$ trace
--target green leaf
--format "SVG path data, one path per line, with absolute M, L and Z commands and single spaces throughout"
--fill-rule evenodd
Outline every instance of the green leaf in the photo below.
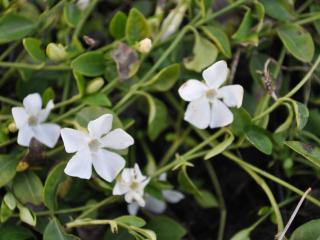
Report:
M 293 105 L 293 108 L 295 113 L 296 121 L 298 129 L 303 129 L 307 123 L 308 121 L 309 115 L 309 111 L 307 107 L 304 104 L 293 100 L 294 101 L 291 101 Z
M 26 36 L 34 30 L 36 25 L 34 22 L 27 18 L 26 17 L 11 13 L 11 14 L 3 16 L 0 20 L 0 44 L 5 43 L 12 42 L 10 41 L 18 40 Z
M 16 208 L 17 204 L 16 200 L 14 196 L 11 192 L 7 192 L 4 197 L 3 200 L 10 209 L 13 210 Z
M 73 235 L 67 234 L 65 232 L 63 228 L 56 218 L 53 218 L 46 227 L 44 232 L 43 239 L 44 240 L 79 240 L 79 238 Z
M 88 76 L 93 77 L 98 76 L 104 73 L 106 66 L 105 67 L 105 62 L 103 54 L 98 52 L 88 52 L 81 55 L 74 60 L 72 61 L 71 65 L 74 71 L 84 75 L 84 76 Z
M 17 174 L 13 181 L 13 191 L 14 195 L 18 198 L 20 202 L 24 204 L 29 203 L 33 203 L 31 204 L 37 205 L 41 204 L 43 201 L 43 187 L 42 183 L 40 179 L 36 174 L 31 171 L 26 171 L 28 172 L 24 172 Z
M 116 39 L 120 39 L 124 37 L 125 36 L 125 32 L 126 26 L 127 18 L 126 14 L 121 11 L 117 11 L 115 15 L 112 18 L 109 25 L 109 32 L 113 38 L 114 37 Z
M 320 234 L 320 229 L 319 227 L 320 223 L 320 219 L 315 219 L 317 220 L 312 220 L 298 227 L 293 233 L 290 238 L 290 240 L 319 240 Z
M 129 13 L 129 14 L 126 25 L 125 32 L 126 37 L 129 43 L 130 44 L 134 44 L 139 41 L 150 36 L 150 30 L 147 22 L 144 16 L 138 9 L 134 8 L 132 8 Z
M 126 224 L 126 225 L 138 227 L 142 227 L 147 223 L 142 218 L 135 216 L 125 215 L 127 216 L 122 216 L 114 219 L 114 221 L 116 221 L 118 223 Z
M 246 44 L 251 44 L 257 47 L 259 40 L 257 32 L 252 31 L 253 25 L 253 19 L 252 12 L 250 8 L 248 8 L 237 31 L 232 35 L 232 37 L 237 43 Z
M 161 216 L 152 219 L 146 226 L 146 228 L 153 230 L 156 234 L 157 236 L 157 240 L 180 240 L 185 236 L 187 232 L 185 228 L 182 227 L 179 223 L 172 219 L 167 217 Z
M 99 92 L 100 93 L 97 93 L 87 96 L 82 99 L 82 102 L 88 105 L 93 106 L 101 106 L 110 107 L 112 104 L 108 97 L 104 94 Z
M 158 73 L 148 82 L 147 81 L 146 85 L 151 85 L 151 88 L 155 90 L 163 92 L 171 89 L 178 79 L 180 75 L 180 65 L 178 64 L 173 64 L 164 68 Z
M 49 87 L 43 92 L 42 97 L 43 106 L 45 106 L 50 100 L 54 100 L 55 96 L 55 93 L 52 87 Z
M 34 239 L 33 233 L 28 229 L 18 225 L 14 224 L 3 224 L 1 225 L 0 226 L 0 240 L 23 240 Z
M 286 141 L 285 144 L 293 150 L 311 162 L 311 163 L 320 168 L 320 148 L 318 147 L 316 147 L 310 144 L 306 144 L 298 141 Z
M 33 38 L 24 38 L 23 41 L 23 45 L 25 49 L 28 53 L 33 59 L 33 60 L 43 62 L 46 60 L 46 56 L 42 48 L 41 47 L 41 42 L 39 39 Z
M 80 21 L 82 17 L 82 12 L 77 5 L 77 4 L 69 2 L 64 5 L 63 14 L 64 19 L 70 27 L 76 27 Z
M 230 146 L 234 140 L 234 138 L 233 134 L 229 134 L 229 136 L 224 139 L 221 143 L 217 144 L 214 148 L 207 152 L 207 153 L 204 158 L 206 160 L 210 159 L 211 158 L 218 155 L 228 148 L 228 146 Z
M 315 50 L 314 42 L 313 41 L 312 37 L 309 32 L 308 32 L 302 27 L 296 24 L 287 24 L 280 26 L 277 30 L 278 35 L 289 53 L 291 53 L 294 57 L 303 62 L 310 62 L 313 58 Z
M 194 30 L 195 42 L 193 49 L 193 57 L 185 58 L 183 62 L 184 62 L 185 67 L 189 70 L 194 70 L 192 71 L 200 72 L 207 67 L 213 63 L 216 59 L 218 52 L 217 47 L 216 49 L 215 45 L 205 38 L 201 36 L 200 35 L 196 30 Z
M 288 2 L 287 0 L 261 0 L 260 2 L 262 3 L 265 9 L 267 15 L 275 19 L 282 21 L 287 21 L 291 20 L 295 18 L 294 13 L 294 11 L 292 7 Z
M 0 187 L 2 187 L 12 180 L 16 173 L 16 168 L 20 160 L 19 158 L 11 156 L 12 155 L 6 155 L 0 154 L 0 170 L 1 174 L 0 181 Z
M 32 226 L 36 226 L 37 220 L 36 215 L 34 215 L 32 211 L 20 204 L 17 205 L 17 206 L 19 210 L 19 214 L 20 220 Z
M 13 214 L 13 210 L 7 205 L 5 201 L 2 201 L 0 211 L 0 222 L 3 223 L 7 221 Z M 1 240 L 1 236 L 0 238 Z
M 200 191 L 201 195 L 195 197 L 195 198 L 197 202 L 200 206 L 200 207 L 205 208 L 215 208 L 219 206 L 219 204 L 216 198 L 211 192 L 205 190 L 201 190 L 203 191 Z
M 238 108 L 240 109 L 234 108 L 232 110 L 234 117 L 235 121 L 232 122 L 231 127 L 232 132 L 235 136 L 239 136 L 246 133 L 250 128 L 252 124 L 251 117 L 249 113 L 243 108 Z
M 257 126 L 252 126 L 249 131 L 246 132 L 246 137 L 249 142 L 259 150 L 264 153 L 268 155 L 270 155 L 272 152 L 272 143 L 270 139 L 266 134 L 266 131 L 263 129 Z
M 243 229 L 236 233 L 231 239 L 232 240 L 250 240 L 250 235 L 252 231 L 252 229 L 250 228 L 247 228 Z
M 67 163 L 61 162 L 52 169 L 46 179 L 46 181 L 44 187 L 44 195 L 43 193 L 44 199 L 44 204 L 51 210 L 55 210 L 57 207 L 57 191 L 60 184 L 62 182 L 66 179 L 66 174 L 65 176 L 64 169 Z
M 83 75 L 76 71 L 73 71 L 73 75 L 75 80 L 76 80 L 76 83 L 79 95 L 82 96 L 85 94 L 86 88 L 86 80 Z
M 178 181 L 180 185 L 182 190 L 189 193 L 194 195 L 197 196 L 201 196 L 201 192 L 200 191 L 193 182 L 190 178 L 187 173 L 187 166 L 185 165 L 183 166 L 182 166 L 180 171 L 179 172 L 178 177 Z
M 208 38 L 215 43 L 219 50 L 225 57 L 230 58 L 231 58 L 232 55 L 231 50 L 230 42 L 228 37 L 223 30 L 218 27 L 212 26 L 203 26 L 205 27 L 201 27 L 201 29 Z
M 148 125 L 148 135 L 149 137 L 152 141 L 156 139 L 169 125 L 169 117 L 167 108 L 165 104 L 161 101 L 155 98 L 152 98 L 152 108 L 150 105 L 150 110 L 154 111 L 154 116 Z M 149 113 L 149 117 L 150 119 L 150 115 Z

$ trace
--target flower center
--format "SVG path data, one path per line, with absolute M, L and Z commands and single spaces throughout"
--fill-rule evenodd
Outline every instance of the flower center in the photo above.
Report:
M 88 145 L 91 151 L 98 151 L 100 147 L 100 144 L 98 140 L 95 139 L 91 140 L 88 144 Z
M 217 93 L 215 89 L 210 89 L 206 91 L 206 97 L 211 100 L 212 100 L 216 97 Z
M 31 115 L 28 119 L 28 124 L 31 126 L 37 125 L 38 121 L 36 117 L 32 116 Z
M 139 183 L 134 181 L 134 182 L 131 183 L 130 188 L 133 190 L 137 190 L 139 187 Z

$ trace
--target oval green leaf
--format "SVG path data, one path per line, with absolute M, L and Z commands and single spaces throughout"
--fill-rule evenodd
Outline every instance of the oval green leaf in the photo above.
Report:
M 31 57 L 36 61 L 40 61 L 42 62 L 46 60 L 46 56 L 44 52 L 41 48 L 41 42 L 39 39 L 33 38 L 24 38 L 23 41 L 23 45 L 26 50 Z
M 272 152 L 272 143 L 270 139 L 266 134 L 266 132 L 265 130 L 261 128 L 256 126 L 252 126 L 246 133 L 246 137 L 249 142 L 255 147 L 262 152 L 268 155 L 270 155 Z
M 98 76 L 104 73 L 106 65 L 105 64 L 105 60 L 103 54 L 98 52 L 89 52 L 81 55 L 74 60 L 72 61 L 71 65 L 74 71 L 75 71 L 86 76 L 93 77 Z
M 67 234 L 61 225 L 56 218 L 53 218 L 46 227 L 44 232 L 43 239 L 44 240 L 80 240 L 79 238 L 73 235 Z
M 129 14 L 126 25 L 125 32 L 126 37 L 129 43 L 129 44 L 133 44 L 141 40 L 150 36 L 150 30 L 147 22 L 144 16 L 138 9 L 134 8 L 132 8 L 129 13 Z
M 112 18 L 109 25 L 109 31 L 110 35 L 116 39 L 120 39 L 124 37 L 125 36 L 125 32 L 127 19 L 127 15 L 121 11 L 118 11 Z
M 312 220 L 298 227 L 293 233 L 290 238 L 290 240 L 318 240 L 320 236 L 320 227 L 319 229 L 320 223 L 320 219 L 315 219 L 317 220 Z
M 2 187 L 10 181 L 12 180 L 16 173 L 16 168 L 20 160 L 19 158 L 8 155 L 0 154 L 0 170 L 1 174 L 0 183 L 0 187 Z

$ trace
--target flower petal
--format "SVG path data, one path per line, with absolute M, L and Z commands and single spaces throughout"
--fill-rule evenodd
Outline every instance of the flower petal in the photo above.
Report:
M 229 71 L 228 67 L 226 62 L 222 60 L 215 63 L 203 71 L 202 75 L 207 85 L 211 88 L 217 89 L 226 81 Z
M 213 103 L 211 111 L 211 115 L 210 128 L 214 128 L 221 127 L 225 126 L 233 122 L 233 115 L 232 113 L 224 103 L 217 99 L 215 99 Z
M 241 107 L 243 98 L 244 91 L 242 86 L 240 85 L 228 85 L 230 86 L 225 86 L 219 89 L 218 92 L 218 98 L 222 98 L 222 100 L 227 106 L 232 107 L 237 107 L 237 108 Z
M 67 175 L 84 179 L 90 179 L 90 178 L 92 174 L 92 161 L 90 151 L 86 150 L 82 150 L 82 151 L 77 152 L 69 161 L 64 171 Z
M 13 107 L 12 109 L 12 113 L 17 129 L 19 129 L 21 128 L 27 123 L 29 116 L 25 109 L 26 108 L 20 107 Z
M 163 173 L 159 176 L 159 180 L 162 181 L 166 181 L 167 179 L 167 173 L 165 173 L 167 172 Z
M 113 195 L 122 195 L 129 191 L 130 190 L 128 186 L 127 185 L 122 183 L 118 181 L 117 181 L 113 189 Z
M 163 213 L 165 211 L 166 207 L 166 203 L 163 201 L 159 200 L 156 198 L 149 195 L 145 198 L 146 203 L 145 208 L 146 209 L 154 213 L 159 214 Z
M 69 128 L 64 128 L 62 129 L 61 130 L 61 136 L 64 143 L 65 149 L 67 153 L 71 153 L 76 152 L 82 149 L 88 145 L 89 138 L 88 137 L 85 133 L 80 131 Z
M 198 128 L 203 129 L 207 128 L 210 122 L 210 105 L 208 100 L 204 98 L 201 98 L 201 99 L 190 102 L 188 106 L 184 116 L 184 120 L 185 120 L 193 125 Z
M 126 132 L 122 129 L 119 128 L 115 129 L 110 132 L 100 140 L 101 143 L 103 147 L 109 148 L 111 149 L 122 150 L 127 148 L 134 143 L 134 139 Z
M 19 130 L 18 135 L 17 141 L 19 145 L 27 147 L 29 147 L 31 139 L 34 137 L 34 134 L 32 130 L 29 126 L 24 126 Z
M 35 116 L 41 111 L 42 104 L 42 100 L 39 94 L 37 93 L 32 93 L 34 94 L 30 94 L 24 98 L 23 103 L 24 106 L 27 112 L 32 115 Z
M 96 139 L 99 138 L 103 135 L 107 133 L 111 130 L 112 126 L 113 117 L 112 114 L 104 114 L 98 118 L 89 122 L 88 126 L 89 136 Z
M 54 105 L 53 100 L 50 100 L 47 104 L 45 109 L 42 109 L 38 115 L 38 119 L 40 123 L 44 122 L 48 117 L 51 111 L 54 107 Z
M 202 97 L 205 93 L 207 89 L 206 85 L 200 81 L 191 79 L 192 80 L 189 80 L 182 85 L 180 87 L 178 91 L 182 99 L 186 101 L 193 101 L 198 99 Z
M 184 196 L 181 192 L 174 190 L 165 190 L 162 192 L 165 199 L 167 201 L 170 203 L 176 203 L 180 201 L 184 198 Z
M 102 149 L 95 154 L 93 158 L 93 165 L 95 170 L 99 176 L 108 182 L 112 182 L 119 173 L 124 167 L 125 165 L 125 161 L 121 155 L 105 150 Z
M 55 146 L 59 138 L 60 134 L 60 126 L 56 124 L 48 123 L 44 123 L 46 124 L 35 125 L 37 126 L 32 127 L 34 133 L 34 137 L 40 142 L 51 148 Z
M 137 213 L 140 207 L 139 207 L 138 203 L 134 202 L 130 203 L 127 205 L 127 207 L 128 211 L 130 215 L 135 215 L 133 216 L 137 215 Z

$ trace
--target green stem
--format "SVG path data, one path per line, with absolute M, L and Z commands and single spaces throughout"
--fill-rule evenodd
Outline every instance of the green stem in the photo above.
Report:
M 57 122 L 61 121 L 66 118 L 76 113 L 80 110 L 86 105 L 84 104 L 80 104 L 80 105 L 72 109 L 56 118 L 51 121 L 53 122 Z
M 14 62 L 0 62 L 0 67 L 11 68 L 16 68 L 36 70 L 40 70 L 55 71 L 64 71 L 71 70 L 71 68 L 70 66 L 62 65 L 45 65 L 44 63 L 38 64 L 33 64 Z
M 304 19 L 300 19 L 300 20 L 293 22 L 298 25 L 302 25 L 312 23 L 315 21 L 320 19 L 320 12 L 318 12 L 314 14 L 309 17 L 308 17 Z
M 87 209 L 93 207 L 90 205 L 85 205 L 87 206 L 83 206 L 74 208 L 64 209 L 53 211 L 47 211 L 35 212 L 33 213 L 37 216 L 47 216 L 53 214 L 55 215 L 60 214 L 66 214 L 70 213 L 79 212 Z
M 14 106 L 20 106 L 22 105 L 21 102 L 19 102 L 15 100 L 2 96 L 0 96 L 0 102 L 6 103 Z
M 81 96 L 80 95 L 76 95 L 71 98 L 63 101 L 62 101 L 58 103 L 54 106 L 54 109 L 57 109 L 73 103 L 81 99 Z
M 13 138 L 13 139 L 8 140 L 4 142 L 0 143 L 0 148 L 4 147 L 11 144 L 16 142 L 17 138 Z

